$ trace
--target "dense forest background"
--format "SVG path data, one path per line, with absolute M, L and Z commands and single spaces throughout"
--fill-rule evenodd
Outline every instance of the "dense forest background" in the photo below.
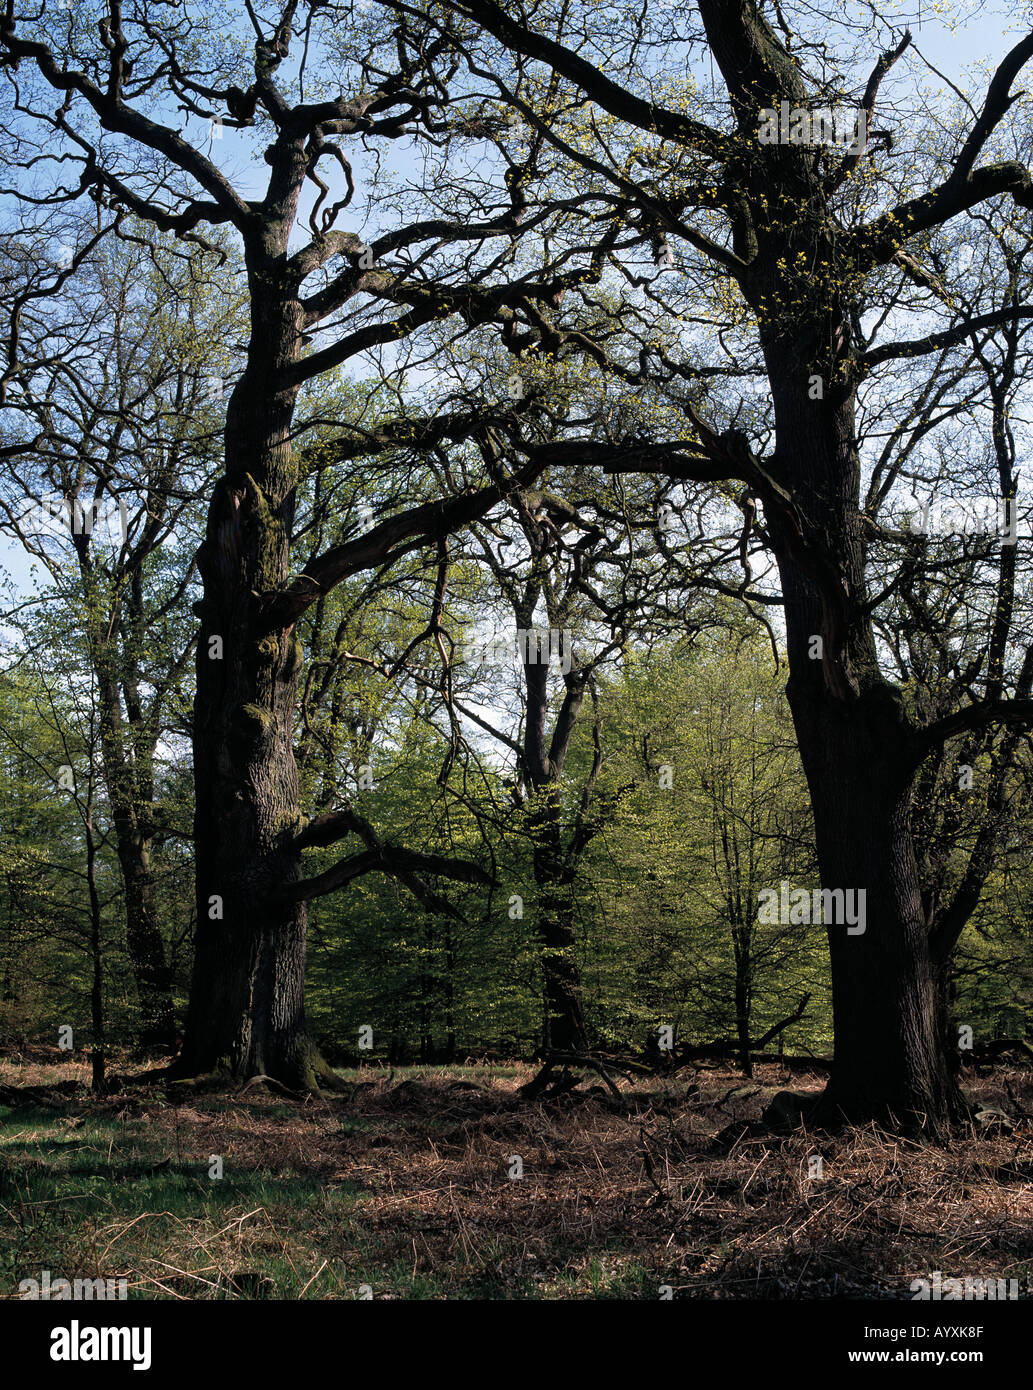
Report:
M 810 888 L 817 883 L 808 801 L 772 643 L 722 599 L 702 616 L 693 639 L 627 642 L 601 668 L 593 710 L 577 725 L 564 771 L 564 814 L 579 840 L 564 893 L 574 922 L 585 1020 L 593 1049 L 648 1054 L 667 1024 L 674 1047 L 719 1043 L 739 1057 L 808 995 L 805 1011 L 775 1036 L 766 1051 L 829 1057 L 833 1042 L 824 926 L 758 923 L 758 893 L 783 881 Z M 528 804 L 496 739 L 473 730 L 463 759 L 441 770 L 454 751 L 431 664 L 414 678 L 389 666 L 417 634 L 419 572 L 412 573 L 413 596 L 342 607 L 325 619 L 336 648 L 349 654 L 334 666 L 330 697 L 307 711 L 302 733 L 314 750 L 304 785 L 310 815 L 344 789 L 382 837 L 430 853 L 448 850 L 493 869 L 495 883 L 465 887 L 428 911 L 403 884 L 374 874 L 313 905 L 309 955 L 309 1011 L 319 1044 L 334 1061 L 451 1061 L 488 1055 L 531 1057 L 542 1050 L 543 1012 L 537 890 L 528 849 Z M 100 731 L 87 640 L 87 600 L 72 586 L 41 584 L 18 644 L 11 643 L 0 695 L 3 902 L 0 932 L 0 1043 L 56 1045 L 69 1025 L 75 1050 L 135 1048 L 145 1025 L 126 935 L 126 901 L 112 802 L 98 764 Z M 1028 807 L 1015 820 L 957 952 L 953 973 L 955 1017 L 981 1040 L 1030 1037 L 1033 845 Z M 185 712 L 190 702 L 190 675 L 181 671 L 146 750 L 154 906 L 177 1024 L 182 1025 L 190 974 L 192 932 L 191 781 Z M 470 704 L 491 727 L 518 729 L 522 712 L 522 672 L 508 634 L 467 679 Z M 190 593 L 162 555 L 143 568 L 141 596 L 148 610 L 178 599 L 165 615 L 167 641 L 188 630 Z M 146 680 L 157 680 L 170 653 L 149 623 L 137 655 Z M 471 606 L 453 614 L 458 627 L 476 622 L 483 576 L 472 559 L 465 568 Z M 958 828 L 955 867 L 962 865 L 972 826 Z M 590 821 L 579 808 L 588 779 L 593 779 Z M 69 543 L 51 541 L 52 550 L 67 567 Z

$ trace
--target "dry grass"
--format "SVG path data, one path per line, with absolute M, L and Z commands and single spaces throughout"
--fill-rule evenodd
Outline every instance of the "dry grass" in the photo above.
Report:
M 656 1298 L 665 1284 L 680 1298 L 908 1298 L 910 1280 L 938 1269 L 946 1276 L 1016 1277 L 1025 1298 L 1033 1269 L 1033 1125 L 1018 1118 L 1010 1131 L 973 1132 L 947 1149 L 917 1147 L 870 1128 L 833 1135 L 760 1133 L 758 1114 L 777 1088 L 820 1089 L 819 1076 L 789 1078 L 773 1066 L 761 1067 L 753 1084 L 722 1067 L 622 1088 L 617 1102 L 601 1087 L 533 1105 L 521 1104 L 516 1088 L 533 1073 L 519 1066 L 350 1073 L 351 1093 L 297 1105 L 252 1088 L 243 1096 L 199 1095 L 173 1105 L 141 1085 L 98 1103 L 82 1093 L 83 1067 L 0 1061 L 0 1085 L 48 1087 L 33 1108 L 0 1110 L 0 1225 L 17 1251 L 4 1296 L 37 1270 L 127 1277 L 138 1297 L 348 1297 L 437 1298 Z M 980 1102 L 1033 1113 L 1033 1072 L 1003 1069 L 966 1087 Z M 208 1178 L 209 1157 L 222 1155 L 226 1177 Z

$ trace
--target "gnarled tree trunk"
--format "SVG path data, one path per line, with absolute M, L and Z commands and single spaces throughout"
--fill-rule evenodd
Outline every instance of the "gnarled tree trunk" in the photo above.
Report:
M 310 1089 L 333 1078 L 306 1036 L 304 1006 L 307 909 L 304 902 L 289 901 L 283 890 L 301 878 L 300 854 L 291 845 L 300 825 L 298 777 L 292 744 L 300 648 L 291 626 L 269 632 L 262 618 L 262 598 L 287 580 L 296 477 L 289 436 L 297 389 L 286 384 L 300 348 L 300 304 L 283 288 L 287 238 L 301 182 L 303 153 L 299 140 L 293 192 L 275 225 L 247 246 L 253 322 L 247 368 L 227 403 L 225 476 L 216 485 L 198 565 L 204 582 L 194 723 L 195 827 L 198 927 L 187 1030 L 177 1071 L 189 1075 L 225 1070 L 236 1079 L 265 1074 L 290 1087 Z

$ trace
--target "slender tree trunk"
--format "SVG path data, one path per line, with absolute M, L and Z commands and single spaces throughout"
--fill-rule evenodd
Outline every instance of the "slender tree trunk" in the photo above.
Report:
M 171 974 L 157 918 L 151 856 L 151 838 L 142 825 L 150 816 L 153 791 L 149 749 L 143 750 L 140 739 L 130 740 L 123 718 L 117 668 L 118 655 L 113 639 L 103 634 L 96 634 L 93 649 L 101 701 L 101 750 L 104 778 L 111 806 L 124 892 L 127 948 L 140 1008 L 139 1042 L 142 1046 L 171 1047 L 175 1037 Z M 136 758 L 131 760 L 129 750 L 131 741 L 135 743 Z
M 753 1077 L 753 1069 L 750 1054 L 751 1003 L 749 974 L 750 966 L 749 955 L 737 949 L 736 956 L 735 1006 L 737 1036 L 740 1067 L 745 1077 Z
M 94 1094 L 103 1095 L 106 1090 L 106 1047 L 103 988 L 102 913 L 96 875 L 96 846 L 93 832 L 92 808 L 85 824 L 87 881 L 90 904 L 90 943 L 92 972 L 91 987 L 91 1022 L 92 1036 L 91 1059 L 91 1086 Z
M 562 769 L 581 698 L 582 686 L 568 692 L 564 707 L 566 714 L 562 736 L 554 733 L 550 749 L 545 741 L 548 706 L 548 665 L 529 656 L 533 643 L 528 641 L 529 659 L 523 662 L 527 695 L 524 746 L 524 765 L 537 800 L 529 822 L 533 851 L 533 871 L 538 892 L 537 923 L 543 975 L 543 1012 L 542 1043 L 544 1051 L 586 1052 L 588 1043 L 581 1002 L 579 969 L 575 950 L 576 934 L 571 888 L 576 866 L 564 850 L 559 799 Z M 518 628 L 532 630 L 533 609 L 516 613 Z
M 420 1044 L 420 1061 L 429 1063 L 435 1060 L 435 1049 L 430 1021 L 434 999 L 437 994 L 437 982 L 432 971 L 434 943 L 432 919 L 427 918 L 425 925 L 425 946 L 418 978 L 419 1003 L 418 1009 Z
M 456 953 L 451 927 L 446 918 L 444 930 L 444 999 L 446 1036 L 444 1060 L 450 1063 L 455 1061 L 457 1044 L 455 1015 L 455 993 Z
M 585 1052 L 588 1042 L 580 995 L 580 981 L 576 950 L 576 934 L 567 873 L 563 864 L 558 826 L 547 822 L 541 826 L 541 837 L 536 845 L 534 857 L 535 876 L 539 892 L 537 927 L 540 942 L 543 976 L 543 1051 Z
M 115 814 L 118 850 L 124 885 L 127 947 L 138 995 L 141 1014 L 139 1041 L 143 1047 L 171 1046 L 176 1034 L 171 985 L 171 972 L 157 919 L 151 858 L 151 841 L 135 831 L 120 828 L 120 817 L 116 808 Z

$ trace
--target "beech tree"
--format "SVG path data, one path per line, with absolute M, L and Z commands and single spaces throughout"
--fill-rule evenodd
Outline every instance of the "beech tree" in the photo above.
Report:
M 869 281 L 929 284 L 923 248 L 959 218 L 977 248 L 986 240 L 981 218 L 998 209 L 1021 222 L 1033 206 L 1028 150 L 1013 150 L 1030 104 L 1012 88 L 1033 55 L 1033 33 L 1027 34 L 1001 60 L 976 103 L 933 112 L 884 98 L 911 46 L 911 34 L 871 5 L 862 24 L 840 32 L 805 6 L 704 0 L 671 13 L 646 6 L 633 17 L 596 7 L 498 6 L 490 0 L 459 0 L 455 8 L 481 25 L 482 38 L 467 45 L 468 62 L 565 155 L 574 181 L 609 188 L 667 276 L 639 269 L 646 297 L 665 306 L 665 322 L 703 323 L 717 329 L 694 356 L 691 332 L 675 350 L 641 333 L 643 377 L 666 379 L 683 410 L 684 432 L 627 441 L 627 455 L 609 467 L 735 482 L 747 531 L 757 531 L 777 560 L 789 660 L 788 693 L 813 806 L 822 885 L 867 895 L 867 924 L 862 934 L 829 924 L 836 1039 L 834 1073 L 817 1113 L 944 1133 L 965 1112 L 950 1055 L 940 982 L 958 921 L 923 902 L 912 807 L 918 771 L 947 738 L 995 726 L 1028 727 L 1033 718 L 1021 646 L 995 655 L 993 671 L 970 683 L 949 713 L 924 720 L 881 661 L 872 614 L 885 595 L 870 585 L 874 519 L 863 493 L 858 401 L 897 363 L 917 363 L 1033 316 L 1028 303 L 1003 302 L 974 314 L 928 294 L 916 310 L 902 298 L 887 312 L 863 318 Z M 561 84 L 557 102 L 590 101 L 577 131 L 546 129 L 510 77 L 501 55 L 520 55 L 521 81 L 544 71 Z M 811 139 L 810 108 L 847 103 L 862 118 L 862 134 L 849 145 L 825 145 Z M 743 382 L 756 372 L 766 385 L 770 408 L 745 409 L 741 393 L 706 375 L 722 357 Z M 807 118 L 770 143 L 771 114 L 802 112 Z M 710 101 L 703 64 L 712 61 L 723 90 Z M 677 64 L 664 65 L 663 46 L 675 41 Z M 1001 478 L 1004 498 L 1014 496 L 1014 475 Z M 842 73 L 853 63 L 856 87 Z

